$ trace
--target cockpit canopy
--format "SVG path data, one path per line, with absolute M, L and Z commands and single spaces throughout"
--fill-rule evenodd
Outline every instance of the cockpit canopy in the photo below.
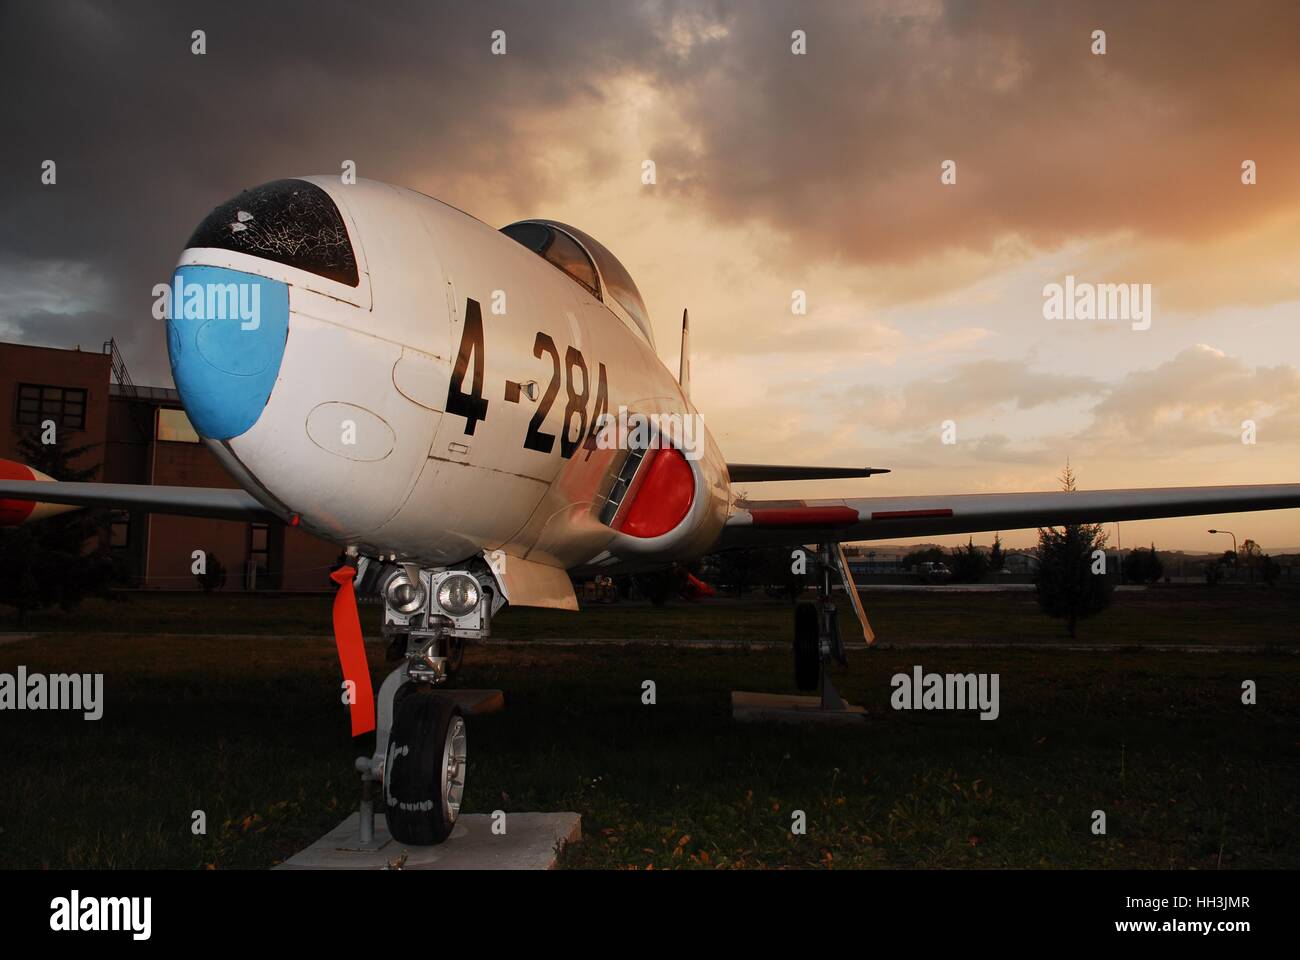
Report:
M 360 283 L 353 247 L 347 229 L 335 203 L 323 189 L 313 183 L 298 179 L 284 179 L 266 183 L 245 191 L 215 209 L 196 227 L 185 248 L 216 248 L 268 259 L 354 287 Z
M 625 312 L 653 349 L 654 343 L 653 334 L 644 302 L 629 273 L 607 248 L 582 231 L 557 221 L 543 220 L 524 220 L 501 228 L 501 232 L 538 254 L 571 277 L 608 306 L 612 300 Z

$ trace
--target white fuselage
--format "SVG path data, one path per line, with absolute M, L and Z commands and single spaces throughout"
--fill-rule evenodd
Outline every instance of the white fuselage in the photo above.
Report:
M 278 375 L 261 415 L 239 436 L 207 442 L 245 489 L 286 520 L 363 554 L 443 567 L 489 550 L 563 569 L 625 564 L 642 566 L 700 554 L 714 542 L 731 506 L 725 463 L 707 434 L 702 458 L 691 462 L 697 488 L 688 513 L 678 526 L 659 537 L 631 537 L 600 522 L 600 506 L 626 451 L 582 444 L 581 428 L 593 420 L 602 364 L 608 392 L 608 412 L 696 413 L 646 337 L 616 304 L 606 304 L 549 262 L 495 229 L 443 203 L 406 189 L 366 180 L 344 186 L 334 177 L 311 177 L 336 203 L 350 234 L 360 281 L 355 287 L 250 254 L 206 247 L 186 248 L 179 266 L 211 266 L 257 274 L 288 284 L 289 322 Z M 453 370 L 461 353 L 467 353 L 460 393 L 477 390 L 486 407 L 469 432 L 469 417 L 447 410 Z M 540 424 L 532 424 L 554 379 L 557 389 Z M 476 305 L 481 321 L 481 344 L 467 328 Z M 537 448 L 548 433 L 556 438 L 549 452 Z

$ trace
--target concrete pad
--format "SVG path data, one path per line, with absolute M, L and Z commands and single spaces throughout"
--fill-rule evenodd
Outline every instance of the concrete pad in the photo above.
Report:
M 479 690 L 439 688 L 437 692 L 440 696 L 444 696 L 454 701 L 466 715 L 477 716 L 497 712 L 503 709 L 505 705 L 504 696 L 502 690 Z
M 403 869 L 408 870 L 547 870 L 556 867 L 559 852 L 566 844 L 581 841 L 581 817 L 576 812 L 555 813 L 507 813 L 506 818 L 506 835 L 493 835 L 491 815 L 465 815 L 460 817 L 450 837 L 442 844 L 431 846 L 408 846 L 391 839 L 383 813 L 375 816 L 375 850 L 358 850 L 359 813 L 354 813 L 324 837 L 278 866 L 276 869 L 363 870 Z
M 742 722 L 773 722 L 860 725 L 866 721 L 865 708 L 847 703 L 842 710 L 822 710 L 820 697 L 733 691 L 731 695 L 733 719 Z

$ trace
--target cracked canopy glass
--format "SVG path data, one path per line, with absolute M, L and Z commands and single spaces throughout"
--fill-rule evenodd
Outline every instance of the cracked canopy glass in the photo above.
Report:
M 204 247 L 228 250 L 271 260 L 355 287 L 360 283 L 354 253 L 344 222 L 333 200 L 319 187 L 304 180 L 286 179 L 271 182 L 244 192 L 216 208 L 200 223 L 187 244 L 188 248 Z

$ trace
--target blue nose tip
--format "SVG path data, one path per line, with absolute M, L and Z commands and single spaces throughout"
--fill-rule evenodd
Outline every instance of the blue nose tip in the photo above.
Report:
M 286 344 L 289 310 L 287 285 L 283 282 L 225 268 L 189 265 L 176 268 L 171 289 L 172 302 L 167 323 L 169 356 L 175 383 L 193 426 L 201 436 L 222 440 L 238 437 L 254 425 L 268 401 L 278 375 Z

